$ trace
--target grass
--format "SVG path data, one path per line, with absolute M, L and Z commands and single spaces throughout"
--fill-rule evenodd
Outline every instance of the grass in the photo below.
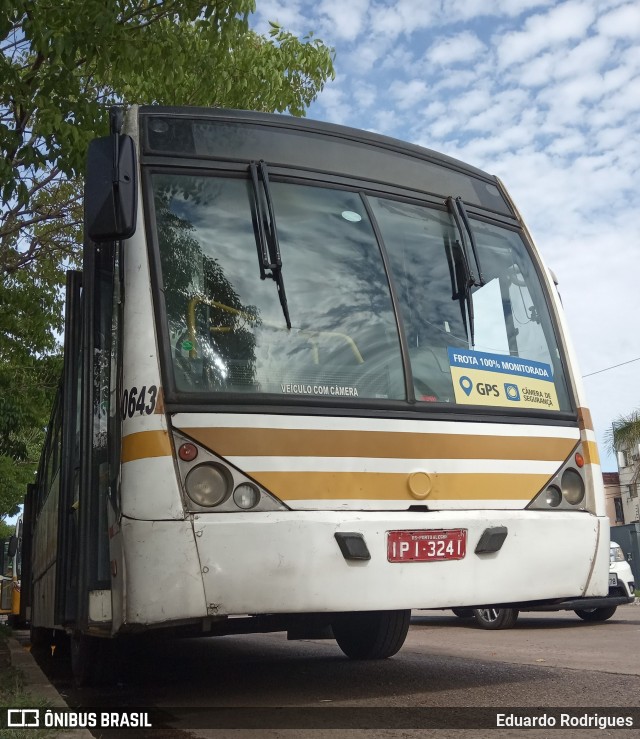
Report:
M 7 717 L 6 708 L 36 708 L 45 709 L 51 706 L 46 700 L 35 698 L 25 689 L 23 676 L 21 672 L 11 665 L 9 648 L 7 642 L 12 630 L 7 626 L 0 623 L 0 726 L 5 724 Z M 55 736 L 57 732 L 51 729 L 39 729 L 3 728 L 0 732 L 2 739 L 42 739 Z

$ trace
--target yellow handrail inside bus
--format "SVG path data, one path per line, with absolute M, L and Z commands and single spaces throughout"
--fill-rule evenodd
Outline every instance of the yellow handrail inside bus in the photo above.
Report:
M 196 338 L 196 306 L 203 304 L 218 308 L 233 315 L 240 316 L 250 322 L 255 322 L 258 318 L 253 314 L 226 305 L 212 299 L 197 296 L 188 301 L 187 322 L 188 334 L 192 347 L 189 351 L 189 358 L 197 358 L 197 352 L 195 348 Z M 318 365 L 319 355 L 317 343 L 315 339 L 322 336 L 335 336 L 345 341 L 350 347 L 358 363 L 363 364 L 364 360 L 354 340 L 348 335 L 341 332 L 295 329 L 301 334 L 308 338 L 313 347 L 314 357 L 314 363 Z M 226 326 L 211 326 L 210 332 L 229 332 L 233 328 Z M 290 330 L 278 324 L 267 322 L 262 323 L 276 330 Z

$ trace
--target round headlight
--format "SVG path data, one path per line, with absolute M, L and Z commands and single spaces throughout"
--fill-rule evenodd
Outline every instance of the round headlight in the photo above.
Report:
M 186 478 L 185 485 L 188 496 L 197 504 L 204 507 L 213 507 L 223 502 L 229 495 L 232 484 L 231 476 L 224 467 L 212 464 L 202 464 L 191 469 Z
M 236 487 L 233 496 L 234 501 L 239 508 L 248 510 L 256 506 L 259 501 L 260 497 L 259 491 L 254 486 L 247 483 L 242 483 Z
M 577 505 L 583 500 L 585 493 L 585 485 L 580 475 L 574 469 L 568 469 L 563 473 L 561 481 L 562 493 L 566 501 L 572 505 Z
M 623 551 L 621 547 L 617 544 L 611 543 L 610 548 L 610 562 L 625 561 L 625 556 Z
M 547 505 L 554 508 L 560 505 L 562 499 L 562 495 L 560 490 L 555 486 L 549 486 L 545 492 L 545 501 Z

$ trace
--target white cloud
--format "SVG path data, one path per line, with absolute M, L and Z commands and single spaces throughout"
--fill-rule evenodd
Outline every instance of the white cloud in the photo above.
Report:
M 398 106 L 401 110 L 412 106 L 420 102 L 425 99 L 428 93 L 428 89 L 425 81 L 414 79 L 405 83 L 401 82 L 394 83 L 389 90 L 391 97 L 396 101 Z
M 475 87 L 456 97 L 455 100 L 455 109 L 462 118 L 469 118 L 486 110 L 494 106 L 495 102 L 493 98 L 489 86 L 483 87 Z
M 526 86 L 538 87 L 547 84 L 553 77 L 558 62 L 557 55 L 550 53 L 546 53 L 528 61 L 527 64 L 517 68 L 513 73 L 509 75 L 509 80 L 517 80 L 519 84 Z
M 338 38 L 352 41 L 360 35 L 367 21 L 367 13 L 369 6 L 369 0 L 350 0 L 346 2 L 342 0 L 322 0 L 318 7 L 321 15 L 325 17 L 329 28 Z
M 485 65 L 475 65 L 473 69 L 456 69 L 454 73 L 448 74 L 437 79 L 436 83 L 432 85 L 432 89 L 436 90 L 442 94 L 456 94 L 460 91 L 463 91 L 472 87 L 483 77 Z
M 395 44 L 385 54 L 379 67 L 384 70 L 397 70 L 401 73 L 405 70 L 411 68 L 415 63 L 415 56 L 406 45 Z
M 498 55 L 501 66 L 506 67 L 513 64 L 521 63 L 550 47 L 566 41 L 583 37 L 589 27 L 594 21 L 596 16 L 593 7 L 578 0 L 571 0 L 551 8 L 548 12 L 529 17 L 524 24 L 524 29 L 507 33 L 504 37 L 494 39 L 498 49 Z
M 583 75 L 571 77 L 549 86 L 538 94 L 538 99 L 550 107 L 555 118 L 570 125 L 574 124 L 578 116 L 586 115 L 586 110 L 580 105 L 584 102 L 591 102 L 599 100 L 602 96 L 602 77 L 595 73 L 589 72 Z
M 459 63 L 472 61 L 477 56 L 485 49 L 484 44 L 478 39 L 476 35 L 468 31 L 466 31 L 454 36 L 440 40 L 433 44 L 427 52 L 426 57 L 428 61 L 434 64 L 442 66 L 448 66 Z
M 613 126 L 611 127 L 604 127 L 599 130 L 595 136 L 596 142 L 597 140 L 596 146 L 598 150 L 611 150 L 620 147 L 624 142 L 626 138 L 626 134 L 625 130 L 618 127 Z
M 383 39 L 369 37 L 354 49 L 345 50 L 340 60 L 350 72 L 352 76 L 371 72 L 376 65 L 387 56 L 388 47 L 392 42 L 388 39 Z
M 612 11 L 599 19 L 597 26 L 599 32 L 605 36 L 621 38 L 640 38 L 640 7 L 635 3 L 629 3 Z
M 334 123 L 353 125 L 349 123 L 353 118 L 355 111 L 349 103 L 347 94 L 336 84 L 326 87 L 322 95 L 322 107 L 324 112 L 323 119 Z
M 361 110 L 371 108 L 377 100 L 377 90 L 375 86 L 371 84 L 364 83 L 361 85 L 352 87 L 353 100 Z
M 375 125 L 374 130 L 380 133 L 386 134 L 390 131 L 394 129 L 397 121 L 397 112 L 394 110 L 382 109 L 375 112 Z
M 409 35 L 427 27 L 436 20 L 439 12 L 438 4 L 431 2 L 424 2 L 420 0 L 396 0 L 390 4 L 382 3 L 377 3 L 372 7 L 371 22 L 371 28 L 374 33 L 394 39 L 403 34 Z
M 586 150 L 587 141 L 584 135 L 578 131 L 569 132 L 563 137 L 555 139 L 547 146 L 547 150 L 553 155 L 558 155 L 564 157 L 575 155 L 579 155 Z
M 586 39 L 562 54 L 554 69 L 554 76 L 558 78 L 563 77 L 581 76 L 590 71 L 600 71 L 609 59 L 611 54 L 611 44 L 606 38 L 596 36 Z
M 442 3 L 439 15 L 440 21 L 443 22 L 447 19 L 452 22 L 467 22 L 482 18 L 516 17 L 525 13 L 552 5 L 555 0 L 456 0 L 456 3 Z

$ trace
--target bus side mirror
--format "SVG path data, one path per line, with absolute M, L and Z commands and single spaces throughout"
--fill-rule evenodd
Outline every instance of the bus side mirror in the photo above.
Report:
M 95 139 L 89 144 L 85 182 L 84 208 L 85 230 L 90 239 L 96 243 L 120 240 L 128 238 L 134 234 L 136 226 L 137 192 L 137 172 L 135 148 L 131 136 L 115 133 L 109 136 Z
M 17 553 L 18 547 L 18 538 L 16 535 L 12 535 L 9 541 L 7 553 L 9 559 L 13 559 Z

